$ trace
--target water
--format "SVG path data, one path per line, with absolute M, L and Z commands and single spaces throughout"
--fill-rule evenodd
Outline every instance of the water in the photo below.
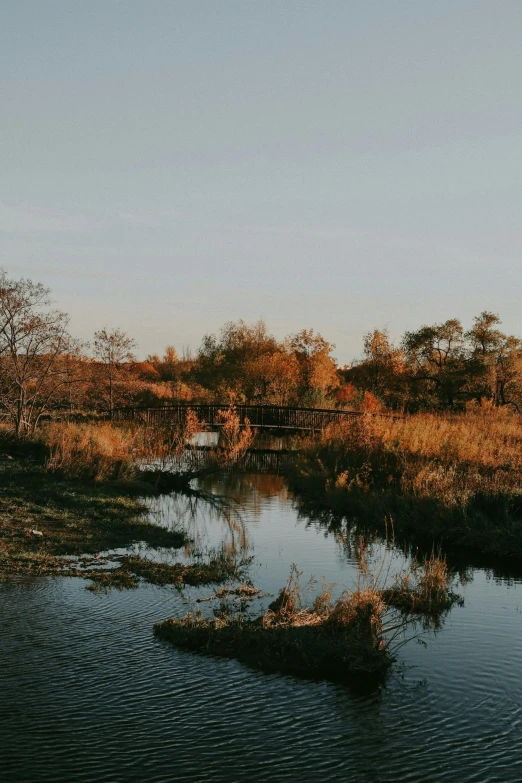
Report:
M 191 608 L 195 597 L 212 593 L 209 588 L 188 591 L 182 600 L 172 588 L 143 587 L 135 591 L 91 594 L 80 579 L 51 578 L 25 579 L 0 586 L 0 781 L 23 783 L 210 781 L 367 781 L 371 783 L 399 781 L 467 781 L 507 783 L 522 780 L 521 742 L 522 590 L 520 579 L 498 569 L 495 576 L 481 568 L 470 568 L 471 581 L 458 587 L 466 606 L 452 610 L 439 634 L 427 637 L 427 647 L 413 643 L 400 650 L 402 665 L 384 687 L 373 692 L 251 671 L 235 661 L 215 659 L 181 651 L 153 636 L 152 623 Z M 265 475 L 233 477 L 206 485 L 205 490 L 236 497 L 231 527 L 216 510 L 201 502 L 189 509 L 188 500 L 171 497 L 155 501 L 151 511 L 161 524 L 181 524 L 190 533 L 196 549 L 228 543 L 252 554 L 251 579 L 264 591 L 275 592 L 286 580 L 291 562 L 297 562 L 305 581 L 311 573 L 350 587 L 357 573 L 347 542 L 297 514 L 280 478 Z M 157 552 L 154 556 L 171 559 L 173 553 Z M 374 555 L 378 560 L 383 550 L 376 545 Z

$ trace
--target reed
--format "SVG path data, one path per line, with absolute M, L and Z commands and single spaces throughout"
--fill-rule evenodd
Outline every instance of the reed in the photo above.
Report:
M 135 478 L 137 473 L 136 460 L 141 448 L 141 433 L 136 428 L 116 426 L 105 422 L 93 424 L 63 423 L 53 423 L 43 429 L 40 436 L 49 453 L 45 468 L 50 472 L 69 477 L 89 479 L 99 482 L 117 479 L 126 480 Z
M 398 649 L 413 636 L 404 636 L 411 626 L 422 619 L 426 626 L 437 627 L 445 613 L 460 599 L 451 589 L 451 576 L 444 561 L 433 556 L 429 561 L 413 564 L 413 573 L 407 569 L 400 572 L 388 587 L 378 585 L 382 570 L 376 575 L 365 575 L 361 583 L 352 591 L 346 590 L 334 601 L 331 585 L 324 585 L 310 608 L 304 605 L 303 590 L 299 581 L 301 574 L 293 564 L 287 584 L 263 614 L 251 620 L 242 613 L 215 612 L 215 618 L 205 618 L 201 612 L 190 612 L 183 618 L 171 618 L 155 626 L 155 634 L 179 647 L 208 654 L 237 659 L 253 667 L 266 671 L 276 671 L 309 678 L 344 680 L 363 675 L 383 677 L 395 660 Z
M 327 429 L 318 441 L 310 442 L 296 462 L 287 467 L 290 487 L 308 505 L 329 509 L 359 522 L 384 524 L 384 519 L 393 516 L 396 533 L 441 542 L 470 546 L 491 553 L 522 557 L 522 423 L 520 418 L 508 412 L 477 407 L 463 415 L 420 414 L 400 419 L 381 417 L 364 417 Z

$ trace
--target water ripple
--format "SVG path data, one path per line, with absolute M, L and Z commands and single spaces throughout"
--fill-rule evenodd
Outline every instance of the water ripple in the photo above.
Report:
M 188 591 L 185 606 L 171 589 L 146 587 L 130 592 L 93 595 L 78 578 L 21 580 L 0 586 L 0 737 L 1 780 L 9 783 L 169 782 L 292 781 L 395 783 L 454 781 L 461 783 L 507 783 L 522 780 L 522 762 L 520 758 L 522 686 L 520 682 L 522 616 L 517 608 L 520 586 L 487 579 L 480 570 L 464 589 L 465 607 L 454 611 L 442 631 L 423 648 L 414 644 L 403 649 L 405 666 L 383 690 L 363 695 L 341 686 L 259 673 L 231 660 L 214 659 L 181 651 L 152 636 L 155 621 L 187 610 L 198 591 Z M 353 566 L 331 536 L 297 519 L 289 500 L 278 494 L 243 502 L 256 557 L 255 578 L 262 589 L 274 592 L 283 582 L 293 561 L 309 572 L 346 585 L 353 577 Z

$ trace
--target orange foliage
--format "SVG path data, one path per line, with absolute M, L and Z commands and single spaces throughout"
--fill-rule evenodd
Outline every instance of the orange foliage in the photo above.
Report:
M 365 392 L 363 398 L 361 405 L 361 410 L 366 413 L 377 413 L 381 411 L 382 407 L 381 403 L 377 399 L 371 392 Z
M 357 396 L 357 390 L 354 384 L 349 382 L 340 387 L 335 394 L 335 399 L 337 403 L 347 404 L 350 403 L 354 403 Z

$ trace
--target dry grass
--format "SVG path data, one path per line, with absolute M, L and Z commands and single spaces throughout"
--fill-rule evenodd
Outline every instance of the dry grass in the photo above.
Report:
M 235 406 L 229 408 L 218 412 L 216 416 L 216 420 L 221 423 L 221 427 L 217 453 L 217 457 L 223 464 L 228 465 L 236 461 L 245 454 L 247 450 L 250 446 L 254 436 L 247 417 L 242 427 L 239 416 L 236 411 Z
M 324 434 L 321 442 L 334 448 L 346 446 L 351 450 L 355 449 L 371 451 L 380 448 L 387 452 L 399 454 L 406 460 L 411 455 L 449 467 L 465 466 L 469 469 L 475 467 L 482 471 L 504 471 L 522 476 L 522 418 L 504 409 L 489 409 L 478 407 L 464 414 L 418 414 L 402 418 L 382 417 L 364 417 L 331 427 Z
M 411 566 L 397 574 L 391 587 L 383 588 L 380 592 L 382 598 L 388 606 L 396 608 L 407 614 L 433 619 L 438 617 L 445 611 L 450 609 L 457 599 L 456 595 L 450 590 L 451 578 L 446 561 L 443 557 L 433 555 L 421 562 L 413 560 Z
M 88 478 L 98 482 L 116 479 L 125 479 L 134 478 L 136 474 L 135 462 L 141 446 L 141 438 L 138 430 L 128 427 L 116 427 L 109 423 L 84 424 L 70 423 L 53 423 L 41 431 L 41 438 L 49 450 L 49 455 L 46 465 L 48 471 L 69 477 Z
M 139 464 L 154 464 L 153 473 L 159 475 L 163 472 L 174 475 L 175 471 L 172 460 L 181 456 L 187 448 L 187 443 L 205 426 L 190 409 L 183 424 L 178 426 L 155 424 L 141 425 L 103 422 L 93 423 L 53 423 L 42 429 L 38 437 L 50 453 L 45 465 L 48 471 L 69 477 L 89 479 L 99 482 L 114 480 L 127 481 L 149 478 L 145 471 L 140 471 Z
M 372 429 L 380 437 L 387 448 L 400 449 L 406 453 L 419 455 L 425 458 L 435 459 L 443 463 L 474 465 L 483 469 L 504 470 L 521 474 L 522 468 L 522 421 L 520 417 L 505 409 L 491 408 L 485 405 L 471 410 L 464 414 L 446 415 L 420 414 L 402 419 L 377 418 L 372 421 Z
M 227 580 L 240 578 L 250 561 L 248 559 L 240 560 L 228 557 L 225 553 L 220 552 L 209 558 L 208 562 L 176 563 L 171 564 L 157 561 L 135 555 L 127 555 L 116 558 L 121 565 L 117 568 L 94 571 L 88 574 L 93 584 L 88 588 L 94 591 L 102 590 L 106 592 L 112 587 L 119 589 L 130 589 L 138 587 L 141 579 L 147 583 L 162 586 L 198 586 L 221 583 Z
M 168 422 L 156 424 L 145 423 L 75 422 L 52 422 L 44 425 L 30 441 L 16 441 L 10 428 L 0 428 L 0 449 L 3 442 L 11 448 L 39 451 L 46 455 L 45 466 L 47 471 L 65 477 L 104 482 L 108 481 L 145 482 L 159 491 L 168 491 L 188 485 L 194 478 L 232 466 L 246 452 L 254 436 L 248 422 L 242 427 L 236 410 L 232 407 L 221 412 L 219 417 L 222 423 L 218 447 L 205 457 L 205 464 L 201 465 L 201 456 L 194 444 L 194 436 L 205 428 L 205 422 L 199 420 L 196 414 L 189 409 L 182 423 L 175 425 Z M 139 468 L 148 464 L 148 470 Z
M 483 551 L 522 556 L 522 420 L 509 412 L 478 407 L 462 415 L 419 414 L 401 419 L 382 417 L 363 417 L 326 430 L 319 441 L 312 442 L 295 465 L 289 468 L 290 484 L 305 500 L 360 520 L 381 519 L 393 514 L 396 532 L 417 533 L 435 540 L 475 546 Z
M 406 642 L 405 633 L 413 621 L 423 619 L 434 627 L 459 598 L 449 589 L 451 580 L 444 561 L 434 557 L 429 562 L 414 565 L 415 573 L 407 580 L 407 572 L 401 572 L 389 588 L 377 587 L 376 577 L 368 577 L 369 581 L 352 591 L 345 591 L 334 601 L 331 585 L 325 585 L 310 608 L 303 605 L 303 592 L 299 580 L 300 574 L 294 564 L 287 584 L 264 614 L 253 620 L 247 619 L 240 613 L 232 616 L 220 611 L 214 619 L 204 618 L 201 612 L 189 613 L 182 619 L 172 618 L 155 626 L 155 634 L 178 646 L 208 654 L 232 657 L 265 671 L 279 671 L 305 677 L 345 680 L 355 675 L 383 676 L 395 659 L 395 652 Z
M 205 429 L 205 422 L 199 419 L 195 412 L 188 408 L 182 423 L 175 425 L 167 422 L 142 425 L 139 431 L 140 436 L 139 453 L 141 460 L 153 463 L 161 470 L 167 470 L 172 467 L 173 458 L 179 458 L 185 455 L 187 451 L 191 451 L 190 444 L 198 433 Z

